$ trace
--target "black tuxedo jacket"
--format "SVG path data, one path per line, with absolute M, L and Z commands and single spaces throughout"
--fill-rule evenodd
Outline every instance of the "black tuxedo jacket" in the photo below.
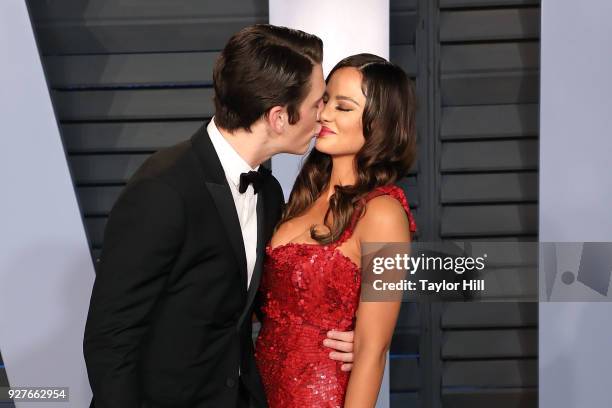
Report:
M 266 181 L 258 193 L 257 212 L 257 260 L 250 285 L 247 291 L 247 268 L 243 239 L 232 195 L 220 162 L 203 125 L 191 139 L 153 154 L 133 176 L 113 207 L 107 225 L 90 304 L 84 339 L 84 352 L 89 379 L 94 395 L 92 406 L 99 408 L 165 407 L 180 408 L 234 408 L 237 403 L 239 380 L 243 383 L 258 406 L 266 407 L 266 399 L 254 359 L 251 326 L 253 302 L 260 280 L 265 247 L 279 218 L 284 201 L 281 187 L 268 170 L 261 166 Z

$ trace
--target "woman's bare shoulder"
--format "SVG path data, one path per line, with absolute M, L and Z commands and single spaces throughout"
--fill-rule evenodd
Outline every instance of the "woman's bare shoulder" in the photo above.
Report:
M 401 203 L 396 199 L 389 195 L 382 195 L 371 199 L 366 204 L 365 212 L 358 225 L 358 230 L 360 241 L 379 242 L 402 242 L 410 240 L 409 221 L 405 210 Z

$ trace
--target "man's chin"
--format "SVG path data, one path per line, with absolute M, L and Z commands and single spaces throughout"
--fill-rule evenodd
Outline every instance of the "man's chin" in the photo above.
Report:
M 302 155 L 306 154 L 309 150 L 311 143 L 312 140 L 316 138 L 314 137 L 312 137 L 302 146 L 299 148 L 295 150 L 294 154 L 298 155 Z
M 296 149 L 286 153 L 299 156 L 302 156 L 306 154 L 308 150 L 307 147 L 306 149 L 300 150 Z

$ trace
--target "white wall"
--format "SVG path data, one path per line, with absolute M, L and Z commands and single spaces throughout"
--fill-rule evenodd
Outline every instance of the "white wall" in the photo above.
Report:
M 70 402 L 61 407 L 87 407 L 91 396 L 82 353 L 83 332 L 94 275 L 94 270 L 66 159 L 26 6 L 24 0 L 2 0 L 0 4 L 0 182 L 2 193 L 0 203 L 0 348 L 11 386 L 46 386 L 69 387 Z M 18 403 L 17 407 L 33 406 L 40 407 L 58 405 L 38 403 Z
M 612 241 L 612 180 L 612 65 L 612 3 L 608 0 L 542 0 L 541 62 L 540 153 L 540 241 Z M 610 372 L 612 365 L 612 303 L 541 303 L 539 328 L 540 408 L 599 407 L 609 406 L 612 399 Z

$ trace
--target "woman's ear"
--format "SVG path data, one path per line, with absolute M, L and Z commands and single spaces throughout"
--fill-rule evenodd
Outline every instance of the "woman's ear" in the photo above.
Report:
M 288 115 L 286 109 L 281 106 L 274 106 L 268 111 L 267 118 L 268 124 L 274 132 L 279 134 L 283 133 L 285 127 L 288 119 Z

